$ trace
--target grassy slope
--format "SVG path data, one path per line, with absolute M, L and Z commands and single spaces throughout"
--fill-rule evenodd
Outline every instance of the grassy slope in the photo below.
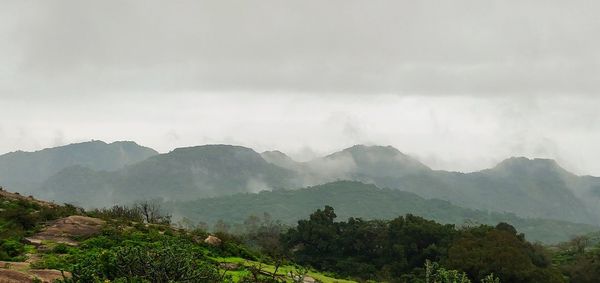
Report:
M 186 231 L 162 225 L 146 225 L 124 220 L 108 220 L 108 224 L 100 235 L 78 239 L 80 246 L 71 247 L 49 241 L 44 241 L 39 249 L 31 245 L 22 244 L 24 237 L 32 235 L 39 231 L 42 226 L 46 221 L 65 216 L 73 212 L 72 209 L 1 191 L 0 196 L 0 252 L 4 252 L 8 247 L 6 243 L 8 241 L 13 245 L 18 245 L 20 252 L 14 256 L 1 258 L 13 263 L 3 265 L 0 269 L 9 269 L 19 271 L 27 275 L 30 269 L 55 269 L 67 271 L 73 271 L 74 266 L 83 258 L 95 256 L 114 247 L 132 245 L 152 245 L 159 244 L 163 241 L 174 240 L 182 241 L 193 246 L 205 255 L 204 260 L 217 266 L 221 263 L 240 263 L 240 268 L 235 271 L 227 271 L 226 274 L 232 276 L 235 282 L 244 276 L 250 274 L 249 267 L 261 265 L 263 270 L 273 273 L 275 266 L 257 261 L 256 252 L 250 251 L 244 245 L 226 240 L 222 248 L 211 247 L 201 241 L 206 235 L 202 233 L 193 237 Z M 334 278 L 314 271 L 309 271 L 308 275 L 323 282 L 353 282 Z M 31 221 L 32 226 L 27 229 L 22 229 L 16 224 L 24 221 L 15 218 L 11 211 L 17 212 L 23 217 L 31 215 L 26 221 Z M 278 270 L 277 275 L 285 277 L 291 271 L 295 271 L 297 267 L 290 265 L 284 265 Z M 43 211 L 48 217 L 33 217 Z M 286 278 L 287 282 L 292 282 L 291 278 Z M 226 271 L 220 268 L 221 274 Z
M 271 273 L 275 272 L 275 266 L 270 264 L 261 263 L 257 261 L 249 260 L 243 258 L 237 257 L 221 257 L 217 258 L 212 258 L 216 261 L 222 263 L 233 263 L 248 267 L 255 266 L 260 266 L 264 270 Z M 340 279 L 328 276 L 322 273 L 313 270 L 309 270 L 307 275 L 324 283 L 347 283 L 356 282 L 350 280 Z M 290 272 L 297 272 L 297 267 L 290 265 L 284 265 L 279 267 L 276 274 L 285 277 L 287 277 Z M 246 275 L 250 275 L 250 272 L 246 270 L 239 271 L 228 271 L 227 274 L 232 276 L 234 280 L 239 279 Z M 292 282 L 292 280 L 288 278 L 288 282 Z

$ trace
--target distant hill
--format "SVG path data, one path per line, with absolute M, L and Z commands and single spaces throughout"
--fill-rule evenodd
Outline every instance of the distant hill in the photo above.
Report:
M 397 177 L 418 174 L 432 170 L 417 160 L 401 152 L 395 148 L 390 146 L 374 146 L 356 145 L 354 146 L 318 159 L 313 160 L 308 163 L 309 167 L 313 168 L 317 171 L 323 172 L 320 168 L 327 167 L 335 167 L 339 169 L 345 169 L 344 174 L 352 178 L 359 178 L 369 179 Z
M 43 184 L 41 196 L 47 199 L 75 203 L 82 206 L 104 206 L 116 203 L 125 203 L 147 198 L 160 198 L 168 200 L 185 200 L 227 195 L 243 192 L 257 192 L 262 190 L 294 187 L 299 184 L 290 183 L 294 176 L 293 172 L 267 162 L 257 153 L 251 149 L 239 146 L 221 145 L 206 145 L 197 147 L 179 148 L 169 153 L 157 155 L 114 172 L 101 172 L 79 167 L 69 168 L 55 175 Z
M 464 173 L 433 170 L 417 160 L 390 146 L 371 146 L 357 145 L 329 155 L 306 162 L 297 162 L 280 151 L 268 151 L 260 154 L 249 148 L 227 145 L 207 145 L 176 149 L 169 153 L 156 155 L 140 162 L 134 163 L 113 171 L 91 166 L 67 167 L 48 178 L 35 193 L 41 197 L 61 202 L 70 202 L 87 207 L 132 202 L 139 199 L 158 198 L 169 200 L 193 200 L 198 198 L 215 197 L 247 192 L 258 192 L 262 190 L 293 189 L 341 180 L 351 180 L 414 193 L 426 199 L 435 198 L 449 201 L 461 207 L 498 212 L 509 212 L 524 217 L 554 219 L 580 223 L 600 224 L 600 178 L 575 175 L 563 169 L 554 160 L 519 158 L 509 158 L 493 168 L 471 173 Z
M 127 165 L 141 161 L 158 154 L 155 150 L 127 141 L 115 142 L 108 144 L 101 141 L 92 141 L 88 142 L 78 143 L 31 152 L 18 151 L 0 155 L 0 185 L 22 193 L 31 193 L 36 191 L 40 184 L 50 177 L 71 166 L 80 166 L 95 170 L 112 171 L 120 169 Z
M 271 158 L 274 163 L 295 170 L 304 185 L 315 185 L 338 180 L 354 180 L 415 193 L 423 197 L 443 199 L 464 207 L 501 212 L 511 212 L 521 216 L 554 219 L 596 224 L 600 223 L 599 211 L 600 197 L 600 178 L 580 177 L 566 171 L 553 160 L 518 158 L 509 158 L 493 168 L 472 173 L 463 173 L 433 170 L 415 159 L 389 146 L 369 146 L 359 145 L 304 163 L 294 163 L 278 154 L 279 159 Z
M 220 220 L 232 223 L 242 223 L 250 215 L 260 216 L 267 211 L 274 219 L 278 219 L 286 224 L 293 225 L 297 220 L 307 218 L 313 211 L 326 205 L 334 207 L 339 220 L 344 220 L 350 217 L 361 217 L 367 219 L 391 219 L 408 213 L 417 215 L 443 223 L 460 224 L 486 224 L 495 225 L 500 222 L 506 222 L 512 224 L 530 240 L 554 243 L 567 240 L 572 236 L 598 231 L 600 227 L 596 226 L 551 220 L 521 218 L 509 213 L 490 213 L 483 211 L 463 208 L 442 200 L 433 199 L 427 200 L 413 193 L 387 189 L 382 189 L 372 185 L 348 181 L 340 181 L 297 190 L 284 190 L 254 194 L 238 194 L 230 196 L 179 202 L 169 202 L 168 206 L 176 216 L 213 223 Z
M 583 200 L 577 197 L 573 187 L 568 184 L 566 177 L 577 179 L 581 178 L 564 170 L 551 160 L 519 158 L 512 158 L 502 162 L 494 168 L 471 173 L 462 173 L 442 171 L 424 171 L 420 173 L 388 178 L 372 178 L 373 182 L 380 186 L 398 189 L 415 193 L 426 198 L 436 198 L 448 200 L 460 206 L 502 212 L 511 212 L 521 216 L 555 219 L 586 223 L 600 223 L 600 219 L 593 212 L 593 208 L 585 205 Z

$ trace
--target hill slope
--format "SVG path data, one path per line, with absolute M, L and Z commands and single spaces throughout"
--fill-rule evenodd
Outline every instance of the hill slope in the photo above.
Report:
M 66 168 L 73 166 L 81 166 L 95 170 L 113 171 L 146 159 L 158 153 L 154 150 L 128 141 L 108 143 L 100 141 L 92 141 L 51 148 L 33 152 L 18 151 L 0 155 L 0 185 L 22 193 L 33 193 L 42 182 Z
M 600 224 L 598 205 L 600 201 L 600 194 L 590 202 L 590 196 L 595 192 L 600 192 L 600 182 L 594 183 L 593 178 L 579 177 L 563 169 L 554 160 L 518 158 L 510 158 L 500 163 L 494 168 L 471 173 L 462 173 L 432 170 L 418 161 L 392 147 L 358 145 L 296 166 L 296 172 L 301 176 L 305 185 L 313 185 L 338 180 L 353 180 L 375 184 L 380 187 L 392 188 L 415 193 L 423 197 L 443 199 L 464 207 L 501 212 L 510 212 L 526 217 L 557 219 L 585 223 Z
M 48 199 L 76 203 L 85 207 L 96 206 L 108 206 L 114 203 L 126 203 L 141 199 L 160 198 L 167 200 L 185 200 L 226 195 L 242 192 L 257 192 L 262 190 L 292 187 L 293 172 L 266 162 L 259 154 L 248 148 L 226 145 L 208 145 L 199 147 L 179 148 L 167 154 L 161 154 L 114 172 L 96 171 L 81 167 L 71 167 L 54 176 L 44 183 L 41 196 Z
M 526 217 L 547 218 L 594 224 L 600 223 L 600 219 L 592 213 L 592 207 L 585 205 L 583 199 L 577 197 L 565 178 L 566 173 L 576 179 L 581 178 L 567 172 L 550 160 L 518 158 L 511 158 L 490 169 L 466 174 L 442 171 L 433 171 L 415 175 L 410 175 L 398 178 L 376 179 L 375 183 L 381 186 L 399 189 L 416 193 L 426 198 L 438 198 L 448 200 L 460 206 L 502 212 L 510 212 Z
M 219 220 L 236 223 L 242 223 L 249 215 L 261 215 L 266 212 L 274 218 L 292 226 L 299 219 L 305 218 L 313 211 L 326 205 L 334 207 L 339 220 L 343 220 L 349 217 L 361 217 L 367 219 L 390 219 L 409 213 L 417 215 L 443 223 L 459 224 L 472 223 L 490 224 L 495 225 L 499 222 L 507 222 L 513 225 L 530 239 L 550 243 L 568 240 L 571 236 L 589 233 L 600 229 L 596 226 L 549 220 L 520 218 L 512 214 L 490 213 L 483 211 L 462 208 L 445 201 L 434 199 L 428 200 L 411 193 L 388 189 L 382 189 L 375 186 L 357 182 L 340 181 L 297 190 L 284 190 L 254 194 L 239 194 L 231 196 L 182 202 L 172 202 L 168 205 L 175 215 L 182 217 L 214 223 Z

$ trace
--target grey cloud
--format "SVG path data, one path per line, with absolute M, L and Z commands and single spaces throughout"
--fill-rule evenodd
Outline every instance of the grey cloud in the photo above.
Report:
M 600 90 L 599 74 L 600 20 L 595 13 L 600 7 L 598 1 L 354 1 L 243 1 L 239 0 L 211 1 L 18 1 L 4 1 L 0 35 L 8 44 L 1 48 L 0 60 L 6 64 L 0 71 L 0 96 L 31 94 L 41 96 L 51 93 L 58 95 L 93 95 L 99 93 L 166 91 L 244 90 L 258 92 L 276 91 L 346 93 L 376 93 L 452 95 L 525 94 L 594 94 Z
M 60 0 L 5 0 L 0 7 L 0 153 L 20 149 L 33 150 L 62 143 L 85 141 L 94 138 L 108 141 L 130 139 L 165 152 L 177 147 L 210 143 L 240 144 L 262 150 L 279 149 L 302 161 L 358 143 L 389 144 L 421 158 L 436 169 L 468 171 L 483 169 L 513 154 L 556 158 L 578 173 L 599 175 L 600 106 L 600 22 L 598 1 L 525 0 L 521 1 L 344 0 L 260 1 L 230 0 L 199 1 L 115 0 L 94 1 Z

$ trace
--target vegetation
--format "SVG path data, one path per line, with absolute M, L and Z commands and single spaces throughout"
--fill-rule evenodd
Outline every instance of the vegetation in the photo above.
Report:
M 84 211 L 73 206 L 47 206 L 27 198 L 2 198 L 0 218 L 2 222 L 0 256 L 7 261 L 25 261 L 30 253 L 37 256 L 31 267 L 63 270 L 73 274 L 61 280 L 66 283 L 75 282 L 301 282 L 308 276 L 320 282 L 345 282 L 360 281 L 423 283 L 436 283 L 565 282 L 584 283 L 596 281 L 600 267 L 600 247 L 596 238 L 578 237 L 556 246 L 546 246 L 531 243 L 511 225 L 502 223 L 492 226 L 482 225 L 458 227 L 450 224 L 444 224 L 409 214 L 388 220 L 367 220 L 351 217 L 344 221 L 337 221 L 336 211 L 329 206 L 319 209 L 292 227 L 284 225 L 267 214 L 249 217 L 238 226 L 227 227 L 223 222 L 221 231 L 213 234 L 220 242 L 204 242 L 208 235 L 204 225 L 181 223 L 177 227 L 168 224 L 169 218 L 156 201 L 139 202 L 132 206 L 116 206 L 106 209 Z M 106 225 L 99 234 L 77 238 L 78 246 L 47 242 L 40 249 L 24 243 L 23 238 L 35 234 L 47 221 L 75 214 L 87 215 L 107 220 Z
M 24 259 L 24 253 L 32 247 L 23 243 L 23 238 L 31 235 L 40 228 L 42 224 L 48 221 L 71 215 L 79 214 L 81 210 L 71 205 L 57 206 L 47 206 L 23 198 L 9 199 L 0 196 L 0 260 L 9 261 L 18 261 Z
M 415 194 L 391 189 L 382 189 L 375 186 L 358 182 L 338 181 L 322 185 L 296 190 L 280 190 L 255 194 L 239 194 L 231 196 L 183 202 L 167 203 L 166 205 L 173 213 L 184 216 L 189 219 L 196 219 L 204 221 L 213 226 L 220 220 L 225 220 L 232 226 L 243 223 L 250 215 L 261 215 L 267 212 L 287 225 L 293 225 L 302 218 L 307 216 L 313 211 L 326 205 L 334 206 L 340 218 L 359 217 L 365 219 L 390 219 L 409 213 L 448 224 L 475 226 L 482 224 L 494 225 L 500 222 L 509 223 L 525 234 L 528 240 L 539 241 L 549 244 L 566 241 L 575 235 L 585 234 L 599 230 L 598 226 L 586 225 L 554 220 L 521 218 L 509 213 L 490 213 L 485 211 L 466 209 L 441 200 L 427 200 Z
M 115 205 L 110 208 L 95 209 L 89 212 L 88 215 L 109 220 L 114 220 L 142 222 L 153 224 L 163 224 L 168 225 L 171 221 L 171 216 L 163 211 L 160 204 L 160 201 L 156 200 L 137 201 L 134 205 L 130 206 Z
M 468 277 L 466 273 L 456 270 L 448 270 L 442 267 L 437 263 L 433 263 L 428 260 L 425 265 L 426 269 L 425 282 L 428 283 L 471 283 L 471 281 Z M 489 274 L 483 278 L 480 282 L 483 283 L 500 283 L 500 279 L 493 274 Z
M 570 282 L 583 283 L 588 283 L 597 282 L 600 277 L 600 245 L 598 239 L 598 235 L 596 235 L 575 237 L 570 241 L 554 246 L 549 250 L 553 257 L 553 261 L 554 265 L 559 266 L 563 274 L 568 278 Z
M 333 208 L 327 206 L 322 210 L 318 210 L 310 216 L 309 220 L 298 221 L 298 226 L 289 230 L 284 237 L 286 246 L 296 262 L 352 278 L 392 282 L 419 282 L 425 272 L 423 268 L 429 260 L 438 262 L 445 267 L 464 271 L 467 276 L 457 273 L 452 273 L 458 277 L 476 281 L 487 280 L 491 274 L 495 274 L 502 282 L 564 282 L 558 269 L 550 265 L 551 261 L 542 247 L 528 242 L 509 224 L 501 223 L 494 227 L 484 225 L 456 230 L 453 225 L 443 225 L 411 214 L 388 221 L 373 220 L 369 221 L 351 218 L 344 222 L 335 222 L 336 215 Z

